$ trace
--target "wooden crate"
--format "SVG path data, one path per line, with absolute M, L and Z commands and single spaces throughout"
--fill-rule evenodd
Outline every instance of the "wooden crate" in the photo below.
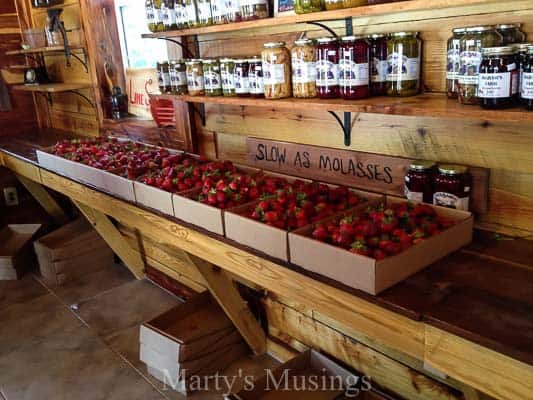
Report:
M 32 239 L 41 227 L 41 224 L 13 224 L 7 226 L 0 230 L 0 280 L 14 280 L 19 279 L 32 261 L 33 253 L 30 245 Z

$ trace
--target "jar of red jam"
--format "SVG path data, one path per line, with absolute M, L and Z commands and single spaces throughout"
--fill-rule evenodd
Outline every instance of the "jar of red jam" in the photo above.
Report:
M 340 94 L 343 99 L 359 99 L 369 97 L 370 92 L 369 83 L 369 44 L 364 37 L 346 36 L 341 39 L 339 62 L 339 86 Z
M 317 39 L 316 52 L 316 60 L 317 76 L 316 80 L 317 92 L 318 97 L 323 98 L 335 98 L 339 97 L 339 84 L 338 75 L 339 53 L 339 47 L 337 39 L 333 37 L 325 37 Z
M 370 89 L 371 95 L 387 95 L 387 71 L 388 67 L 387 54 L 387 36 L 383 34 L 371 34 L 368 38 L 370 45 Z
M 438 172 L 434 180 L 434 185 L 433 204 L 450 208 L 465 210 L 469 210 L 469 201 L 472 184 L 472 178 L 466 166 L 446 164 L 442 164 L 438 166 Z
M 436 163 L 432 161 L 420 160 L 415 160 L 410 163 L 405 179 L 404 193 L 406 198 L 410 201 L 432 203 L 433 201 L 433 185 Z
M 507 46 L 497 47 L 484 48 L 482 51 L 482 62 L 479 70 L 478 81 L 478 96 L 480 105 L 484 108 L 493 109 L 498 109 L 512 106 L 516 101 L 518 90 L 519 71 L 517 67 L 517 59 L 514 47 Z

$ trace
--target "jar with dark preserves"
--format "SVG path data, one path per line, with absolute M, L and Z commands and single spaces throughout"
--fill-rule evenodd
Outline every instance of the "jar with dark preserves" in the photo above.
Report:
M 267 18 L 269 17 L 269 5 L 268 0 L 240 0 L 242 20 L 246 21 Z
M 171 93 L 171 86 L 169 70 L 169 62 L 165 62 L 159 63 L 158 61 L 157 66 L 157 71 L 159 91 L 164 94 L 165 93 Z
M 523 65 L 523 70 L 521 84 L 521 101 L 525 106 L 528 110 L 533 111 L 533 45 L 528 47 L 527 57 Z
M 405 177 L 404 195 L 409 201 L 432 203 L 433 201 L 433 185 L 436 163 L 432 161 L 420 160 L 415 160 L 410 163 L 408 171 Z
M 339 84 L 340 96 L 344 99 L 359 99 L 368 97 L 370 93 L 369 84 L 369 43 L 362 37 L 350 36 L 346 36 L 341 38 L 339 65 Z
M 325 0 L 325 9 L 329 11 L 330 10 L 335 10 L 342 9 L 344 8 L 343 1 L 344 0 Z
M 201 60 L 197 59 L 192 59 L 187 61 L 186 62 L 186 66 L 187 86 L 189 95 L 194 96 L 202 96 L 205 94 L 204 87 L 204 81 L 203 66 Z
M 324 37 L 318 39 L 315 47 L 316 57 L 317 79 L 316 78 L 317 93 L 319 98 L 335 98 L 339 97 L 339 84 L 338 75 L 339 53 L 339 45 L 337 39 L 333 37 Z
M 234 76 L 235 66 L 234 59 L 230 58 L 221 58 L 220 61 L 220 67 L 222 83 L 223 95 L 228 97 L 232 97 L 236 96 L 234 80 Z
M 518 78 L 519 76 L 516 61 L 515 49 L 510 46 L 504 46 L 502 47 L 483 48 L 482 53 L 482 62 L 479 73 L 478 90 L 478 96 L 480 104 L 483 108 L 496 109 L 508 107 L 513 105 L 516 99 L 518 91 Z
M 383 34 L 374 34 L 367 37 L 370 44 L 370 65 L 371 71 L 370 82 L 370 91 L 372 95 L 387 95 L 387 71 L 388 67 L 387 54 L 387 37 Z
M 459 102 L 463 104 L 478 104 L 478 96 L 477 98 L 479 68 L 481 64 L 482 58 L 481 52 L 483 48 L 501 46 L 502 40 L 501 36 L 496 31 L 494 26 L 467 27 L 465 34 L 460 40 L 461 51 L 460 56 L 460 68 L 458 80 L 459 86 Z
M 435 177 L 434 182 L 433 204 L 455 209 L 468 211 L 469 207 L 469 202 L 472 184 L 472 178 L 466 166 L 454 165 L 446 165 L 442 164 L 438 166 L 438 172 Z
M 186 67 L 185 62 L 180 60 L 179 61 L 173 60 L 175 61 L 169 61 L 169 72 L 171 89 L 173 94 L 182 95 L 187 93 L 187 88 Z
M 325 9 L 325 5 L 324 0 L 294 0 L 294 10 L 296 14 L 301 14 L 317 12 L 321 11 Z
M 249 76 L 249 65 L 247 59 L 235 59 L 234 78 L 235 92 L 238 97 L 250 97 Z
M 388 42 L 387 94 L 390 96 L 400 96 L 398 97 L 412 96 L 418 94 L 420 90 L 420 73 L 421 51 L 421 41 L 418 37 L 418 32 L 398 32 L 392 34 Z
M 316 86 L 316 78 L 317 74 L 316 69 L 315 50 L 313 42 L 311 39 L 304 38 L 295 41 L 295 45 L 291 50 L 292 81 L 293 97 L 300 98 L 309 98 L 316 97 L 317 93 Z
M 460 51 L 461 39 L 466 31 L 466 28 L 456 28 L 452 30 L 452 37 L 449 38 L 447 42 L 447 53 L 446 74 L 447 98 L 458 98 L 458 82 L 460 67 Z
M 220 70 L 220 66 L 218 60 L 214 59 L 204 59 L 202 62 L 203 68 L 205 96 L 222 96 L 222 88 Z
M 526 36 L 520 29 L 522 24 L 518 23 L 514 23 L 512 24 L 502 24 L 496 25 L 496 29 L 498 33 L 502 36 L 502 44 L 503 46 L 517 43 L 521 43 L 525 41 Z
M 263 78 L 262 61 L 260 57 L 256 56 L 248 59 L 249 69 L 249 78 L 250 96 L 257 98 L 264 97 L 264 85 Z
M 533 45 L 533 43 L 516 43 L 511 45 L 509 45 L 514 47 L 517 54 L 517 67 L 519 71 L 518 88 L 518 97 L 520 98 L 522 83 L 523 68 L 527 60 L 528 54 L 527 56 L 528 47 Z

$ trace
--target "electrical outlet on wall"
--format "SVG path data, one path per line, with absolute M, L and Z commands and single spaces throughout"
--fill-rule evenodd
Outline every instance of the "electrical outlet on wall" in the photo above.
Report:
M 19 203 L 18 195 L 17 190 L 15 187 L 7 187 L 3 189 L 4 197 L 5 202 L 6 206 L 17 206 Z

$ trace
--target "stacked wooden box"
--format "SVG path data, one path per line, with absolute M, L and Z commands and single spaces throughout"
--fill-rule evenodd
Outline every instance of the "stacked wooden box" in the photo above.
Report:
M 38 260 L 41 274 L 48 285 L 60 285 L 72 279 L 108 266 L 113 262 L 114 255 L 111 249 L 99 235 L 84 218 L 80 218 L 43 237 L 34 243 L 34 247 Z
M 190 394 L 190 376 L 206 376 L 211 375 L 222 369 L 232 362 L 246 354 L 248 350 L 247 346 L 229 319 L 209 293 L 205 292 L 184 303 L 170 310 L 152 320 L 141 325 L 140 332 L 140 360 L 146 364 L 150 374 L 168 386 L 184 394 Z
M 16 224 L 12 225 L 8 225 L 0 230 L 0 280 L 15 280 L 21 277 L 26 269 L 31 265 L 34 260 L 34 256 L 31 247 L 31 240 L 40 228 L 41 224 L 23 224 L 19 225 Z

